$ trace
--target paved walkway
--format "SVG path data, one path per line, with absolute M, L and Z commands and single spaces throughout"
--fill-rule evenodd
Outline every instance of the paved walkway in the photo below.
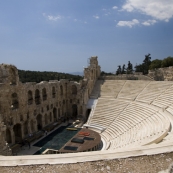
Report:
M 0 156 L 0 166 L 9 166 L 26 165 L 30 165 L 49 164 L 57 164 L 74 163 L 90 161 L 105 160 L 133 157 L 138 156 L 147 155 L 151 155 L 164 153 L 171 152 L 173 151 L 173 145 L 171 144 L 172 145 L 167 145 L 160 147 L 156 147 L 155 145 L 151 146 L 146 146 L 134 149 L 130 149 L 125 151 L 121 150 L 118 151 L 114 150 L 102 151 L 84 152 L 78 153 L 62 154 L 42 155 L 36 155 L 18 156 Z

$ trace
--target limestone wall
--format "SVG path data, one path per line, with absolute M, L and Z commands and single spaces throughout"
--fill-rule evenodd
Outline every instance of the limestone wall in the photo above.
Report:
M 9 149 L 9 145 L 12 145 L 20 141 L 25 138 L 28 134 L 37 132 L 39 130 L 52 123 L 60 121 L 65 121 L 72 118 L 75 119 L 79 117 L 85 118 L 86 106 L 89 96 L 92 91 L 95 82 L 100 74 L 100 68 L 98 65 L 97 57 L 90 57 L 90 65 L 84 69 L 84 79 L 78 83 L 74 81 L 70 81 L 66 79 L 62 79 L 59 81 L 48 81 L 50 82 L 43 81 L 39 83 L 30 82 L 28 83 L 22 84 L 19 80 L 18 72 L 16 67 L 11 65 L 3 64 L 0 65 L 0 155 L 9 155 L 10 151 Z
M 100 76 L 99 79 L 102 80 L 151 80 L 153 79 L 149 76 L 146 76 L 139 73 L 137 74 L 124 74 L 120 75 L 122 74 L 118 75 L 104 76 Z
M 152 78 L 157 81 L 173 81 L 173 66 L 169 66 L 171 67 L 160 68 L 153 70 L 149 70 L 148 76 Z

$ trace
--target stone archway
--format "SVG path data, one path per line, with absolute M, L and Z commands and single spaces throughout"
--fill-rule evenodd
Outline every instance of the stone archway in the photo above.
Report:
M 52 122 L 52 113 L 50 111 L 50 114 L 49 121 Z
M 42 91 L 42 95 L 43 101 L 47 100 L 47 95 L 46 88 L 43 88 Z
M 6 140 L 8 144 L 12 143 L 11 134 L 10 130 L 8 129 L 6 129 Z
M 37 88 L 35 91 L 35 104 L 37 105 L 41 103 L 40 98 L 40 92 Z
M 17 93 L 13 93 L 11 96 L 12 97 L 12 101 L 11 108 L 14 109 L 18 109 L 19 107 L 18 97 Z
M 33 95 L 31 90 L 29 90 L 28 93 L 28 105 L 32 104 L 33 102 Z
M 62 97 L 63 93 L 63 86 L 61 84 L 60 89 L 60 94 Z
M 77 87 L 74 85 L 72 85 L 71 90 L 73 95 L 76 95 L 77 93 Z
M 41 130 L 43 125 L 42 124 L 42 115 L 40 114 L 38 114 L 36 119 L 37 121 L 37 126 L 38 130 Z
M 53 110 L 53 115 L 54 121 L 57 121 L 57 109 L 55 107 Z
M 22 138 L 21 124 L 17 123 L 19 124 L 14 125 L 13 129 L 15 138 L 15 143 L 21 142 Z
M 52 87 L 52 98 L 55 98 L 56 94 L 55 87 Z
M 78 112 L 77 106 L 78 105 L 74 104 L 72 106 L 72 114 L 73 118 L 77 118 Z

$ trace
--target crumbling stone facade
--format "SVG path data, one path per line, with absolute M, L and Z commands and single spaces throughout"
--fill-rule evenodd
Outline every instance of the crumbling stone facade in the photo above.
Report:
M 160 68 L 152 70 L 149 70 L 148 76 L 152 78 L 157 81 L 173 81 L 173 66 L 169 66 L 171 67 Z
M 100 67 L 98 64 L 97 56 L 90 58 L 90 63 L 88 67 L 84 69 L 84 79 L 79 82 L 79 83 L 65 79 L 61 79 L 60 81 L 53 80 L 48 82 L 44 81 L 37 83 L 30 82 L 24 84 L 19 81 L 18 71 L 16 67 L 12 65 L 2 64 L 0 66 L 0 155 L 11 155 L 10 145 L 11 146 L 25 138 L 28 134 L 37 132 L 42 129 L 46 126 L 52 123 L 59 121 L 65 121 L 71 119 L 76 119 L 80 116 L 84 121 L 86 112 L 86 106 L 89 96 L 91 93 L 96 80 L 100 75 Z

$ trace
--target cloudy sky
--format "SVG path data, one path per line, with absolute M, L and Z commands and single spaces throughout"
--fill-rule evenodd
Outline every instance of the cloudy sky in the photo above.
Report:
M 109 72 L 115 72 L 118 65 L 126 64 L 130 60 L 134 65 L 142 62 L 146 54 L 150 53 L 153 59 L 162 59 L 168 56 L 173 56 L 173 0 L 96 0 L 7 0 L 0 0 L 0 63 L 8 63 L 16 65 L 18 69 L 45 71 L 74 72 L 79 71 L 83 71 L 83 67 L 87 67 L 87 59 L 92 56 L 97 55 L 101 66 L 102 70 Z

